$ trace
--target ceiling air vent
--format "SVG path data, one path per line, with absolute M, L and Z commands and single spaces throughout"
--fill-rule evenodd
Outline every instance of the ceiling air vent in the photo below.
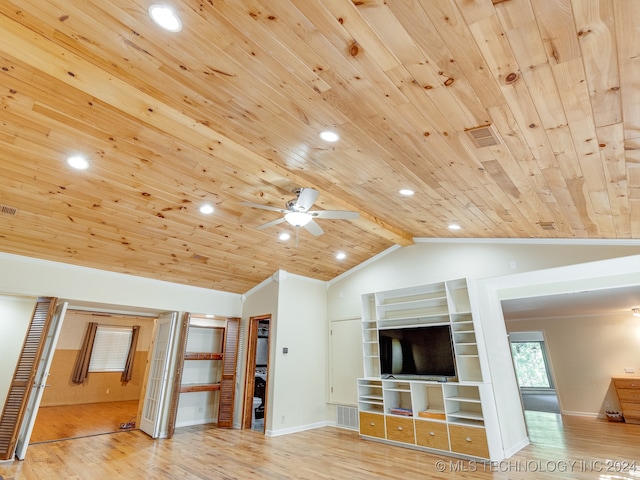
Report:
M 555 230 L 555 227 L 554 222 L 546 222 L 540 221 L 539 223 L 540 227 L 544 230 Z
M 14 207 L 12 207 L 5 205 L 0 205 L 0 213 L 2 214 L 14 216 L 17 215 L 18 209 Z
M 209 257 L 196 253 L 195 253 L 189 258 L 192 260 L 198 261 L 204 263 L 208 261 L 209 259 Z
M 497 136 L 494 131 L 490 125 L 483 125 L 485 126 L 474 127 L 476 128 L 466 129 L 465 131 L 469 138 L 476 147 L 479 148 L 498 145 L 500 142 Z

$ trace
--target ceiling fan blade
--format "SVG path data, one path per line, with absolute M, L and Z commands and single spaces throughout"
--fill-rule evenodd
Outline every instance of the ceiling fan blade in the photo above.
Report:
M 317 211 L 307 212 L 315 218 L 332 219 L 358 219 L 360 216 L 359 212 L 351 211 L 323 210 L 321 211 Z
M 240 202 L 241 205 L 256 208 L 267 210 L 274 211 L 282 213 L 286 213 L 289 211 L 284 209 L 267 205 L 259 204 L 248 202 Z
M 302 188 L 299 194 L 295 204 L 295 210 L 307 212 L 313 205 L 319 195 L 317 190 L 310 188 Z
M 266 229 L 267 228 L 276 225 L 285 221 L 285 219 L 284 218 L 280 218 L 275 220 L 261 225 L 255 228 L 258 230 Z
M 322 228 L 315 222 L 315 221 L 311 220 L 303 227 L 306 228 L 312 235 L 317 236 L 321 236 L 324 232 Z

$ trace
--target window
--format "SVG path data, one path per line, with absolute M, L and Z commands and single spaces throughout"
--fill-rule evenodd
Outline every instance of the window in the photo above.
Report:
M 553 388 L 550 375 L 543 341 L 511 341 L 512 354 L 518 383 L 521 388 Z
M 126 327 L 103 325 L 99 325 L 97 329 L 89 366 L 89 372 L 124 372 L 131 347 L 133 332 L 132 327 Z

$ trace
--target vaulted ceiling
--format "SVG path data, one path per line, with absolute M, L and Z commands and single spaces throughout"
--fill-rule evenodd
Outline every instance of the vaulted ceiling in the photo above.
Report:
M 151 0 L 4 0 L 0 10 L 0 251 L 233 292 L 245 292 L 279 269 L 327 281 L 396 244 L 408 246 L 418 237 L 640 239 L 640 11 L 635 0 L 240 0 L 170 1 L 184 28 L 177 34 L 160 29 L 148 16 Z M 279 218 L 280 212 L 247 207 L 243 201 L 284 208 L 296 188 L 314 188 L 320 193 L 313 210 L 354 210 L 361 214 L 359 220 L 317 220 L 325 233 L 317 236 L 282 223 L 258 231 L 255 227 Z M 90 168 L 75 172 L 65 162 L 72 154 L 85 154 Z M 317 135 L 328 128 L 341 135 L 339 142 L 327 143 Z M 197 210 L 205 202 L 216 209 L 208 216 Z M 289 241 L 278 240 L 283 229 L 293 234 Z M 402 187 L 416 191 L 412 197 L 398 194 Z

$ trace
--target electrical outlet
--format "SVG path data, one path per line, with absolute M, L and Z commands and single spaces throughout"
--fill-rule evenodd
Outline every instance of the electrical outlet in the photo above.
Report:
M 199 413 L 203 413 L 203 407 L 199 407 L 198 410 Z
M 604 403 L 604 407 L 607 408 L 611 407 L 610 406 L 610 402 L 609 401 L 605 401 Z
M 633 367 L 625 367 L 624 369 L 625 373 L 631 374 L 635 373 L 635 371 Z
M 284 414 L 281 418 L 281 423 L 284 424 L 285 422 L 285 418 Z

